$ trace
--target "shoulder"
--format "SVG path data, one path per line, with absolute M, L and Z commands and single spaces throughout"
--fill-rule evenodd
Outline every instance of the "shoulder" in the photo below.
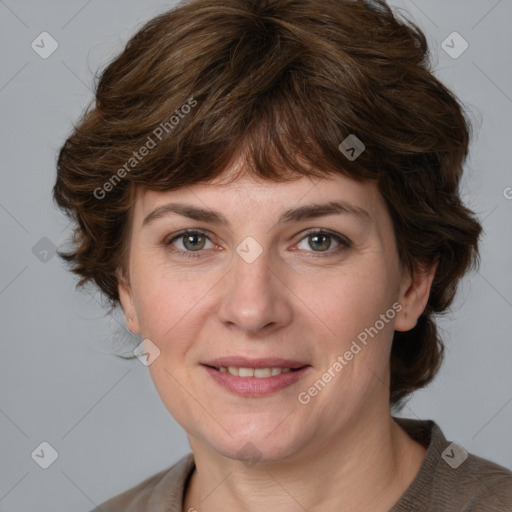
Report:
M 437 424 L 431 420 L 415 420 L 403 418 L 394 418 L 411 437 L 427 446 L 427 453 L 415 480 L 392 512 L 405 510 L 409 506 L 415 506 L 419 510 L 442 510 L 446 512 L 512 512 L 512 471 L 491 461 L 468 452 L 460 443 L 448 441 Z M 423 502 L 420 506 L 419 498 Z
M 104 512 L 171 512 L 180 512 L 183 496 L 183 492 L 187 481 L 195 466 L 192 453 L 189 453 L 172 466 L 151 476 L 135 486 L 111 498 L 97 507 L 94 511 L 100 510 Z
M 491 461 L 469 453 L 466 460 L 456 469 L 449 468 L 452 476 L 449 480 L 454 493 L 466 497 L 463 510 L 470 512 L 512 512 L 512 472 L 506 468 Z

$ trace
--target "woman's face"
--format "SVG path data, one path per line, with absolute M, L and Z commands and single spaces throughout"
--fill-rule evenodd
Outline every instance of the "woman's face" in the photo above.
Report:
M 407 330 L 414 326 L 427 301 L 432 275 L 413 279 L 400 269 L 392 222 L 374 181 L 359 182 L 343 176 L 321 179 L 304 177 L 289 183 L 262 182 L 246 176 L 233 184 L 200 184 L 169 192 L 140 191 L 134 208 L 127 281 L 120 284 L 120 298 L 132 332 L 140 333 L 153 360 L 149 368 L 156 387 L 166 407 L 187 432 L 192 444 L 234 458 L 287 459 L 314 453 L 329 446 L 334 437 L 350 426 L 371 422 L 389 414 L 389 356 L 394 329 Z M 293 371 L 274 369 L 296 367 Z M 194 232 L 183 236 L 183 229 Z

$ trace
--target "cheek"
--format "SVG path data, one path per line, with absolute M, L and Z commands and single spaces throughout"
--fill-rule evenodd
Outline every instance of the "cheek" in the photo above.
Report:
M 134 286 L 134 298 L 141 329 L 141 335 L 151 339 L 161 347 L 167 346 L 169 340 L 186 339 L 187 333 L 194 334 L 193 331 L 198 324 L 196 320 L 208 302 L 208 290 L 212 289 L 214 283 L 210 283 L 206 276 L 198 277 L 197 273 L 166 269 L 160 265 L 153 266 L 148 262 L 144 267 L 140 267 L 140 273 L 135 273 Z
M 311 310 L 316 312 L 322 323 L 322 359 L 326 369 L 332 366 L 341 355 L 343 369 L 339 372 L 331 389 L 345 392 L 354 397 L 360 397 L 375 386 L 380 387 L 385 380 L 389 365 L 389 358 L 394 330 L 394 319 L 397 311 L 392 307 L 396 300 L 393 284 L 385 272 L 385 266 L 381 263 L 375 262 L 371 265 L 360 269 L 352 268 L 348 271 L 339 274 L 337 278 L 324 281 L 324 294 L 311 297 Z M 328 400 L 327 393 L 324 399 Z
M 313 296 L 308 304 L 321 320 L 323 333 L 320 340 L 322 365 L 319 370 L 323 379 L 332 379 L 328 392 L 324 393 L 317 403 L 324 403 L 330 412 L 326 412 L 334 424 L 338 421 L 336 413 L 330 409 L 332 401 L 342 394 L 345 398 L 347 410 L 365 401 L 367 397 L 380 390 L 386 381 L 389 365 L 389 358 L 394 330 L 394 319 L 397 311 L 392 307 L 396 300 L 392 282 L 386 278 L 384 267 L 381 262 L 380 270 L 377 264 L 370 268 L 358 270 L 352 268 L 350 272 L 344 273 L 324 282 L 325 294 Z M 335 377 L 325 374 L 330 368 Z
M 349 337 L 355 337 L 366 328 L 374 325 L 381 315 L 391 308 L 397 296 L 396 285 L 391 274 L 381 262 L 374 261 L 366 265 L 358 267 L 354 266 L 348 267 L 322 280 L 321 292 L 318 281 L 312 281 L 304 284 L 302 295 L 308 298 L 305 302 L 318 316 L 332 333 L 342 335 L 345 340 Z M 387 322 L 382 330 L 392 330 L 392 322 Z M 393 311 L 387 316 L 395 316 Z
M 137 288 L 135 292 L 137 312 L 141 328 L 142 336 L 157 340 L 166 326 L 168 330 L 176 322 L 177 308 L 180 303 L 176 300 L 174 295 L 166 288 L 156 286 L 149 280 L 144 280 Z

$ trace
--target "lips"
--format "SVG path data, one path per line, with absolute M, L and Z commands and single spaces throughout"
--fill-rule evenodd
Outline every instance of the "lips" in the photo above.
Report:
M 260 397 L 275 393 L 294 384 L 305 376 L 312 369 L 311 365 L 295 360 L 274 357 L 253 359 L 242 357 L 224 357 L 210 360 L 201 364 L 213 380 L 222 387 L 233 393 L 246 397 Z
M 289 359 L 272 357 L 264 358 L 254 358 L 254 359 L 238 356 L 227 356 L 206 361 L 201 364 L 216 368 L 224 367 L 263 368 L 283 368 L 298 369 L 309 365 L 307 363 Z

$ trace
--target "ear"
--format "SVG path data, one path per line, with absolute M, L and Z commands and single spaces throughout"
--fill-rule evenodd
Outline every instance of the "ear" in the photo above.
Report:
M 129 330 L 135 334 L 140 334 L 140 327 L 136 311 L 134 305 L 132 288 L 128 278 L 120 268 L 116 273 L 118 280 L 118 290 L 121 306 L 125 315 L 125 319 Z
M 437 267 L 438 261 L 428 266 L 421 263 L 415 270 L 412 276 L 409 272 L 405 273 L 401 284 L 398 302 L 401 304 L 402 308 L 397 314 L 395 318 L 395 330 L 400 331 L 407 331 L 415 327 L 418 319 L 425 309 L 429 296 L 431 287 Z

